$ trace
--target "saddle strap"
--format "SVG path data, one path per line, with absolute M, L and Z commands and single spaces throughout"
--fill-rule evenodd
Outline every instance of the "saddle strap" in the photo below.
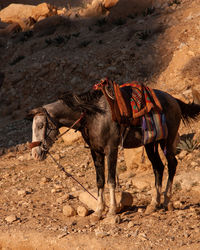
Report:
M 115 94 L 116 99 L 120 113 L 122 117 L 130 118 L 131 117 L 131 113 L 130 111 L 127 107 L 127 105 L 122 94 L 121 89 L 120 91 L 120 87 L 114 80 L 113 82 L 113 86 Z

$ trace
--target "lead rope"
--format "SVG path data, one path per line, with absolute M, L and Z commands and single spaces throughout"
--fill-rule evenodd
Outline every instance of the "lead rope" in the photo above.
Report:
M 47 151 L 47 152 L 51 158 L 56 164 L 59 170 L 63 172 L 64 172 L 64 174 L 68 177 L 70 177 L 77 183 L 91 196 L 96 200 L 97 200 L 97 198 L 83 186 L 80 182 L 69 173 L 67 172 L 61 164 L 57 162 L 55 158 L 53 157 L 51 153 Z

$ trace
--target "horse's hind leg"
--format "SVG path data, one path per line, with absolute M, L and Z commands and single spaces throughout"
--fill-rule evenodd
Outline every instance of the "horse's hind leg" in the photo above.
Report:
M 114 149 L 116 150 L 112 150 L 112 152 L 109 152 L 107 156 L 108 174 L 108 182 L 110 193 L 110 203 L 109 210 L 108 214 L 111 215 L 115 215 L 117 211 L 116 199 L 115 196 L 116 178 L 116 169 L 117 159 L 118 149 Z
M 92 157 L 94 162 L 96 173 L 96 179 L 98 191 L 97 203 L 97 207 L 95 213 L 99 218 L 101 218 L 103 210 L 104 210 L 105 206 L 104 202 L 104 198 L 103 193 L 104 193 L 105 175 L 105 163 L 104 161 L 105 157 L 103 153 L 100 153 L 93 150 L 91 150 Z
M 163 203 L 164 208 L 169 209 L 167 210 L 171 210 L 173 209 L 173 205 L 170 201 L 172 194 L 172 190 L 173 180 L 176 172 L 177 162 L 176 157 L 175 159 L 174 147 L 171 143 L 170 146 L 166 146 L 166 156 L 168 163 L 168 178 L 166 188 L 164 194 L 164 205 Z M 162 149 L 164 149 L 164 145 L 161 145 Z
M 158 150 L 158 144 L 151 143 L 146 145 L 145 146 L 146 152 L 150 161 L 151 161 L 155 177 L 155 189 L 153 193 L 152 194 L 152 199 L 150 205 L 149 204 L 146 210 L 145 213 L 148 214 L 156 210 L 156 209 L 160 204 L 160 200 L 162 185 L 162 180 L 163 176 L 164 166 L 160 158 Z

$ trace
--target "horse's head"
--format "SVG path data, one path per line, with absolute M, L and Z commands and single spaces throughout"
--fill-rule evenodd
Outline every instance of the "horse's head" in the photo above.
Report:
M 32 150 L 32 155 L 35 159 L 40 160 L 44 160 L 49 149 L 55 141 L 57 136 L 59 132 L 57 123 L 56 123 L 50 115 L 45 108 L 38 108 L 31 110 L 28 115 L 28 116 L 33 118 L 32 129 L 32 143 L 30 143 L 30 147 Z

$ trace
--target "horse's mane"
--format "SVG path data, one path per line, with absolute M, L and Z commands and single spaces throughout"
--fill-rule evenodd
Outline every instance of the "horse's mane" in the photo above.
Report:
M 100 90 L 96 90 L 90 89 L 91 90 L 78 94 L 74 93 L 76 92 L 68 91 L 60 95 L 59 98 L 61 100 L 69 107 L 75 111 L 81 111 L 86 112 L 91 114 L 98 113 L 102 113 L 104 112 L 100 106 L 99 108 L 98 101 L 102 95 L 102 93 Z

